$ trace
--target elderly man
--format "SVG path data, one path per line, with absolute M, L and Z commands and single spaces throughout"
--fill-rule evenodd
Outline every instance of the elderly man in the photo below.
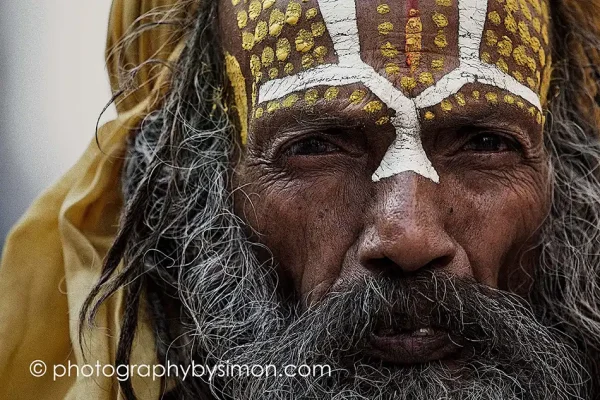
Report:
M 216 374 L 210 377 L 168 377 L 158 393 L 172 398 L 231 399 L 600 399 L 600 228 L 599 141 L 597 91 L 599 2 L 531 0 L 221 0 L 178 4 L 186 29 L 168 93 L 141 122 L 132 127 L 121 177 L 125 203 L 119 231 L 106 258 L 101 277 L 81 307 L 81 325 L 71 321 L 86 358 L 86 332 L 115 295 L 121 295 L 115 365 L 129 365 L 144 333 L 150 332 L 157 364 L 168 365 L 327 365 L 332 373 L 321 376 Z M 130 376 L 118 382 L 124 398 L 146 398 Z

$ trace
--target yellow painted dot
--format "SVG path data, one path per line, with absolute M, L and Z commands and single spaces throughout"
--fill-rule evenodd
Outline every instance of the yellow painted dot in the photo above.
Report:
M 544 48 L 540 48 L 538 54 L 540 62 L 541 67 L 545 67 L 546 63 L 546 54 Z
M 248 15 L 246 11 L 244 10 L 237 12 L 237 23 L 239 28 L 241 29 L 247 26 L 248 19 Z
M 316 59 L 319 63 L 323 63 L 324 62 L 324 58 L 326 55 L 328 51 L 326 47 L 324 46 L 318 46 L 313 50 L 313 54 Z
M 518 65 L 522 66 L 526 66 L 530 69 L 532 73 L 535 73 L 537 66 L 536 60 L 528 55 L 525 46 L 521 45 L 515 48 L 513 52 L 513 57 Z
M 487 92 L 489 93 L 486 93 L 485 97 L 487 101 L 493 104 L 497 104 L 498 102 L 498 96 L 497 94 L 492 92 Z
M 390 12 L 390 8 L 388 4 L 381 4 L 377 6 L 377 12 L 380 14 L 386 14 Z
M 528 25 L 525 22 L 521 21 L 518 24 L 518 31 L 522 41 L 525 43 L 529 43 L 531 38 Z
M 279 109 L 280 109 L 281 105 L 278 101 L 272 101 L 267 104 L 267 112 L 271 113 Z
M 393 29 L 393 24 L 390 22 L 384 22 L 378 25 L 378 30 L 380 34 L 385 35 L 389 34 Z
M 544 24 L 542 27 L 542 37 L 546 45 L 550 44 L 549 43 L 549 38 L 548 29 L 547 25 Z
M 514 12 L 519 10 L 518 0 L 506 0 L 506 7 L 505 7 L 507 12 Z
M 433 120 L 435 118 L 435 114 L 433 112 L 429 111 L 427 111 L 424 116 L 426 120 Z
M 302 56 L 301 63 L 303 68 L 306 69 L 307 69 L 313 66 L 314 64 L 314 59 L 312 55 L 310 54 L 303 54 Z
M 361 102 L 364 98 L 366 96 L 366 92 L 363 90 L 356 90 L 352 92 L 349 99 L 352 104 L 357 104 Z
M 453 108 L 453 106 L 450 100 L 446 99 L 442 101 L 440 106 L 443 111 L 448 112 L 452 110 Z
M 289 108 L 293 106 L 298 100 L 299 102 L 299 96 L 296 94 L 292 94 L 288 96 L 282 101 L 282 106 L 285 108 Z
M 536 88 L 536 84 L 535 80 L 531 77 L 527 77 L 526 80 L 529 87 L 533 90 L 537 89 Z
M 524 82 L 524 78 L 521 72 L 519 71 L 513 71 L 512 74 L 514 78 L 518 81 L 522 83 Z
M 503 56 L 508 57 L 512 54 L 513 46 L 512 41 L 509 37 L 505 36 L 503 36 L 502 40 L 501 40 L 497 43 L 498 49 L 498 53 Z
M 448 44 L 446 36 L 443 30 L 440 30 L 436 35 L 434 41 L 435 45 L 439 48 L 443 48 L 447 47 Z
M 327 89 L 324 94 L 324 99 L 327 100 L 331 100 L 336 99 L 339 93 L 339 89 L 336 87 L 331 87 Z
M 278 9 L 272 9 L 269 20 L 269 34 L 276 37 L 281 33 L 284 23 L 284 15 L 282 11 Z
M 363 110 L 366 111 L 370 113 L 374 113 L 382 110 L 383 106 L 383 104 L 379 101 L 377 100 L 376 100 L 368 102 L 364 107 Z
M 313 51 L 313 55 L 317 61 L 317 62 L 321 64 L 325 62 L 325 57 L 327 54 L 327 47 L 323 46 L 317 46 Z
M 311 50 L 314 45 L 314 41 L 313 37 L 311 33 L 304 29 L 300 29 L 297 36 L 295 40 L 296 50 L 302 53 L 305 53 Z
M 425 85 L 429 86 L 433 85 L 434 81 L 432 73 L 428 72 L 424 72 L 419 75 L 419 82 Z
M 529 42 L 532 49 L 534 53 L 538 53 L 541 47 L 541 45 L 540 41 L 537 37 L 533 36 L 532 35 Z
M 307 10 L 305 14 L 307 20 L 311 20 L 313 18 L 317 16 L 318 12 L 317 8 L 311 8 Z
M 507 73 L 509 72 L 509 67 L 507 63 L 503 58 L 499 58 L 497 62 L 496 61 L 496 65 L 502 72 Z
M 547 19 L 549 18 L 548 5 L 547 6 L 546 2 L 541 2 L 541 13 L 544 18 Z
M 536 122 L 541 125 L 542 123 L 542 114 L 538 112 L 536 115 Z
M 252 104 L 253 108 L 256 104 L 257 98 L 258 97 L 257 90 L 257 83 L 258 79 L 255 79 L 255 82 L 252 83 L 252 89 L 251 96 Z
M 263 116 L 264 112 L 263 108 L 260 108 L 260 107 L 255 110 L 255 118 L 259 118 Z
M 417 34 L 415 33 L 420 33 L 423 31 L 423 27 L 422 22 L 420 17 L 416 16 L 415 16 L 408 19 L 405 29 L 405 31 L 408 35 L 410 33 Z M 415 9 L 414 12 L 418 13 Z M 419 14 L 414 14 L 417 15 Z
M 523 15 L 527 20 L 531 21 L 532 19 L 532 15 L 531 11 L 528 6 L 525 0 L 519 0 L 521 11 Z
M 535 115 L 537 111 L 538 110 L 534 107 L 530 107 L 528 110 L 528 112 L 531 116 L 535 116 Z
M 289 75 L 290 74 L 294 71 L 294 66 L 293 64 L 288 62 L 284 67 L 284 72 Z
M 497 11 L 493 11 L 488 14 L 488 16 L 489 20 L 495 25 L 500 25 L 501 23 L 501 18 L 498 12 Z
M 301 13 L 302 8 L 300 4 L 294 1 L 292 1 L 288 4 L 285 15 L 286 21 L 286 22 L 291 25 L 296 25 L 299 20 Z
M 432 69 L 436 70 L 440 70 L 443 69 L 444 65 L 444 60 L 443 58 L 441 59 L 436 59 L 432 60 L 431 65 Z
M 535 31 L 539 34 L 541 33 L 541 22 L 539 18 L 533 18 L 532 23 L 532 25 Z
M 267 23 L 266 21 L 259 21 L 256 26 L 255 31 L 255 43 L 260 43 L 266 37 L 268 32 Z
M 395 63 L 386 63 L 385 66 L 385 71 L 388 76 L 392 76 L 397 74 L 400 73 L 400 67 Z
M 422 48 L 421 34 L 408 34 L 407 33 L 405 50 L 411 53 L 420 52 Z M 416 62 L 415 57 L 420 57 L 420 54 L 412 54 L 412 60 Z M 413 66 L 412 63 L 411 66 Z
M 481 99 L 480 98 L 480 92 L 476 90 L 472 92 L 472 97 L 477 100 Z
M 262 10 L 262 5 L 260 1 L 256 0 L 252 0 L 250 3 L 249 8 L 249 18 L 253 21 L 257 19 L 260 14 Z
M 400 83 L 402 88 L 408 91 L 414 89 L 417 85 L 415 78 L 408 76 L 403 76 Z
M 481 60 L 486 63 L 491 63 L 491 57 L 489 53 L 485 52 L 484 51 L 481 55 Z
M 232 0 L 232 4 L 233 6 L 237 6 L 240 2 L 240 0 Z
M 278 77 L 279 73 L 279 71 L 278 69 L 274 67 L 269 70 L 269 75 L 270 79 L 274 79 Z
M 326 27 L 324 23 L 320 21 L 321 22 L 316 22 L 311 24 L 311 30 L 314 37 L 318 37 L 322 36 L 325 32 L 326 31 Z
M 511 95 L 505 95 L 504 98 L 504 102 L 508 104 L 513 105 L 515 102 L 515 97 Z
M 382 116 L 382 117 L 378 119 L 375 123 L 380 126 L 383 125 L 387 124 L 390 120 L 390 117 L 388 116 Z
M 250 67 L 252 75 L 255 76 L 260 72 L 261 68 L 261 61 L 259 57 L 257 55 L 253 54 L 250 58 Z
M 318 91 L 315 89 L 310 89 L 306 91 L 305 96 L 305 102 L 310 105 L 314 105 L 317 102 L 318 98 Z
M 271 7 L 277 1 L 275 0 L 264 0 L 263 5 L 263 10 L 265 10 Z
M 436 4 L 439 6 L 444 6 L 448 7 L 452 5 L 452 0 L 436 0 Z
M 438 28 L 444 28 L 444 27 L 448 26 L 448 20 L 446 16 L 445 15 L 441 13 L 435 12 L 432 17 L 433 20 L 435 24 L 436 24 Z
M 536 13 L 541 14 L 542 12 L 541 3 L 540 5 L 540 0 L 529 0 L 529 1 L 533 7 L 536 12 Z
M 485 34 L 485 41 L 488 46 L 493 46 L 498 42 L 498 38 L 496 32 L 492 30 L 486 30 L 484 36 Z
M 513 33 L 516 33 L 517 31 L 517 23 L 513 15 L 512 14 L 508 14 L 504 22 L 506 29 Z
M 270 47 L 266 46 L 263 50 L 261 58 L 263 66 L 266 67 L 270 66 L 273 63 L 275 56 L 274 50 Z
M 466 104 L 466 100 L 463 94 L 459 92 L 460 93 L 455 94 L 455 96 L 454 96 L 456 100 L 458 105 L 461 106 L 465 106 Z
M 399 52 L 398 51 L 395 46 L 394 46 L 389 42 L 387 42 L 382 45 L 380 49 L 383 56 L 387 58 L 392 58 L 397 56 Z
M 276 56 L 279 61 L 284 61 L 289 57 L 291 49 L 290 43 L 288 39 L 286 38 L 279 38 L 276 44 Z
M 523 109 L 525 106 L 525 104 L 521 101 L 517 101 L 517 103 L 516 103 L 519 108 Z
M 243 49 L 248 51 L 252 50 L 253 47 L 255 43 L 255 35 L 249 32 L 243 32 L 242 35 L 242 47 Z

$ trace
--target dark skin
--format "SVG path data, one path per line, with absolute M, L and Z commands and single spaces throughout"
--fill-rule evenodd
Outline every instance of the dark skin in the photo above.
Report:
M 401 278 L 428 269 L 438 269 L 494 287 L 526 295 L 532 269 L 531 257 L 524 257 L 547 213 L 550 202 L 548 159 L 544 149 L 542 126 L 529 111 L 530 103 L 522 107 L 482 97 L 491 90 L 501 99 L 510 93 L 475 82 L 464 87 L 466 101 L 447 110 L 438 105 L 421 111 L 423 148 L 441 178 L 439 184 L 410 171 L 375 182 L 371 178 L 395 137 L 395 128 L 388 123 L 376 124 L 377 119 L 395 112 L 385 108 L 375 113 L 364 112 L 364 105 L 375 98 L 361 83 L 341 87 L 337 99 L 309 104 L 302 101 L 259 118 L 250 118 L 247 145 L 236 169 L 233 185 L 242 189 L 235 192 L 235 210 L 252 228 L 255 239 L 269 248 L 279 267 L 284 287 L 309 302 L 366 274 L 383 274 Z M 237 57 L 244 73 L 249 101 L 251 91 L 250 52 L 239 50 L 240 30 L 236 25 L 231 2 L 225 1 L 219 13 L 226 49 Z M 381 58 L 376 40 L 367 38 L 361 44 L 362 58 L 382 71 L 385 63 Z M 455 44 L 443 50 L 424 44 L 423 51 L 432 53 L 430 60 L 441 54 L 449 60 L 441 75 L 455 66 L 451 53 L 457 49 Z M 366 89 L 367 96 L 355 105 L 347 99 L 355 89 Z M 410 74 L 410 67 L 402 58 L 400 64 L 405 75 Z M 424 16 L 433 4 L 423 4 L 421 9 Z M 450 19 L 449 32 L 456 28 L 457 20 Z M 434 119 L 424 118 L 427 110 L 436 115 Z M 424 26 L 423 38 L 433 37 Z M 522 68 L 509 58 L 509 67 Z M 481 92 L 481 99 L 470 95 L 473 91 Z M 362 5 L 358 9 L 360 22 Z

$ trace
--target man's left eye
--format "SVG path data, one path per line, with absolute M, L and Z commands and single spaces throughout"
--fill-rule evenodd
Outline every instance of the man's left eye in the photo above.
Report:
M 515 140 L 506 137 L 506 136 L 494 133 L 487 132 L 485 133 L 481 133 L 474 136 L 467 142 L 463 148 L 463 150 L 479 152 L 501 152 L 518 150 L 519 146 Z
M 340 150 L 337 146 L 327 141 L 321 140 L 317 138 L 310 138 L 295 143 L 290 146 L 286 152 L 288 156 L 309 155 L 319 155 L 331 153 L 336 152 Z

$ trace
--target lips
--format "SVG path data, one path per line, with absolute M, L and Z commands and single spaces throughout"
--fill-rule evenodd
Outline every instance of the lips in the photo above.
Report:
M 413 330 L 405 331 L 390 329 L 381 330 L 372 335 L 367 353 L 386 362 L 405 365 L 417 364 L 440 360 L 447 358 L 458 352 L 460 347 L 451 337 L 447 331 L 428 326 L 424 326 Z

